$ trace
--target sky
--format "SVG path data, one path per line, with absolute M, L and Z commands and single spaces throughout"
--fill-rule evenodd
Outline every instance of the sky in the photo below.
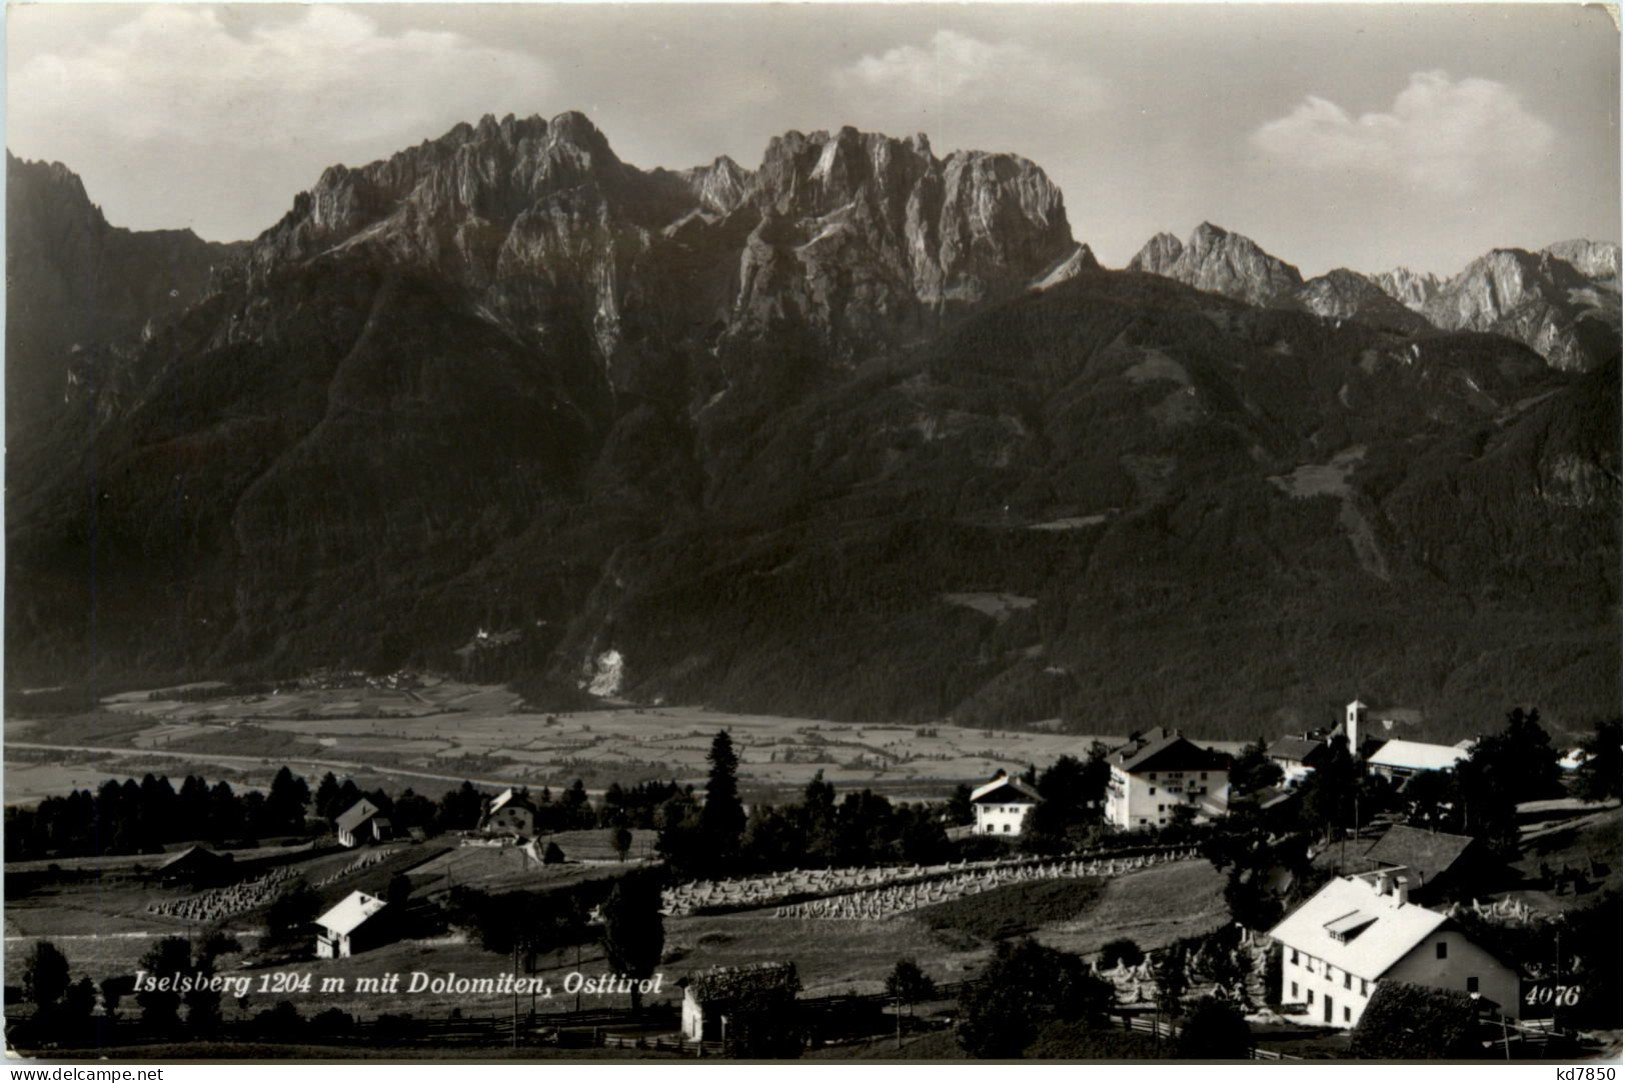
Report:
M 1402 266 L 1449 275 L 1493 246 L 1536 248 L 1571 237 L 1620 240 L 1619 35 L 1606 11 L 1574 5 L 800 5 L 78 5 L 53 2 L 8 8 L 6 145 L 22 158 L 59 160 L 77 172 L 113 224 L 139 229 L 188 227 L 212 241 L 249 238 L 274 224 L 330 163 L 363 164 L 485 115 L 587 113 L 623 159 L 641 167 L 686 168 L 725 154 L 753 168 L 773 134 L 853 126 L 900 136 L 924 132 L 939 156 L 957 148 L 1015 152 L 1034 161 L 1062 188 L 1073 232 L 1109 266 L 1121 266 L 1157 231 L 1185 237 L 1204 219 L 1244 234 L 1311 276 L 1341 265 L 1368 272 Z

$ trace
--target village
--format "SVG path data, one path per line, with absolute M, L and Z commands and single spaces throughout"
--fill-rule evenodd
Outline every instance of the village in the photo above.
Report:
M 254 1041 L 318 1051 L 360 1035 L 373 1047 L 643 1057 L 1018 1057 L 1258 1059 L 1617 1056 L 1620 994 L 1605 969 L 1619 955 L 1619 741 L 1617 725 L 1572 748 L 1555 748 L 1534 712 L 1512 711 L 1504 727 L 1450 747 L 1393 737 L 1395 722 L 1355 699 L 1333 725 L 1222 749 L 1163 726 L 960 781 L 946 799 L 894 798 L 810 776 L 800 794 L 773 802 L 741 799 L 738 751 L 727 728 L 711 735 L 703 787 L 644 779 L 603 789 L 460 785 L 437 799 L 327 774 L 314 786 L 284 767 L 264 791 L 146 777 L 6 811 L 6 1014 L 15 1042 L 40 1048 L 205 1048 Z M 141 824 L 115 853 L 86 846 L 96 822 Z M 149 975 L 198 978 L 161 989 Z

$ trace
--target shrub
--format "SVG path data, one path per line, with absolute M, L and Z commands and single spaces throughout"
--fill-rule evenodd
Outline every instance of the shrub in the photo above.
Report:
M 1130 967 L 1139 965 L 1145 958 L 1144 953 L 1132 939 L 1120 938 L 1111 941 L 1102 947 L 1099 957 L 1099 966 L 1103 969 L 1113 969 L 1120 963 Z

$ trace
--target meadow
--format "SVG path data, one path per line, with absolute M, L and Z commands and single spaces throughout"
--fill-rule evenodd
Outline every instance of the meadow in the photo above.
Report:
M 559 788 L 581 777 L 592 791 L 656 779 L 703 783 L 710 740 L 719 729 L 730 730 L 739 754 L 741 784 L 753 800 L 780 800 L 797 793 L 819 772 L 840 789 L 870 788 L 896 799 L 942 799 L 957 785 L 982 781 L 997 771 L 1047 765 L 1063 754 L 1085 757 L 1096 739 L 1111 743 L 1120 735 L 1078 736 L 1044 731 L 998 731 L 946 725 L 872 725 L 721 712 L 698 707 L 608 706 L 599 710 L 547 713 L 529 711 L 506 689 L 428 676 L 419 687 L 284 688 L 267 693 L 203 698 L 195 687 L 165 699 L 163 690 L 112 695 L 91 715 L 6 721 L 6 745 L 23 753 L 96 757 L 81 770 L 6 762 L 8 801 L 27 801 L 107 777 L 140 774 L 126 763 L 178 775 L 191 771 L 262 786 L 283 762 L 313 781 L 326 771 L 434 795 L 466 779 L 488 789 L 514 784 Z

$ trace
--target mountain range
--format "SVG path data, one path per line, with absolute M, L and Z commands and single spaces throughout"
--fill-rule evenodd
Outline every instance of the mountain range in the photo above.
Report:
M 1130 262 L 1129 269 L 1158 274 L 1255 305 L 1295 308 L 1336 319 L 1357 319 L 1413 334 L 1429 330 L 1494 332 L 1523 342 L 1560 370 L 1586 371 L 1620 359 L 1620 248 L 1618 244 L 1578 240 L 1558 243 L 1536 252 L 1507 248 L 1490 251 L 1447 280 L 1401 268 L 1377 274 L 1363 274 L 1340 267 L 1306 282 L 1297 268 L 1268 253 L 1250 239 L 1203 222 L 1184 244 L 1167 232 L 1152 238 Z
M 102 686 L 204 676 L 273 676 L 316 665 L 472 667 L 546 705 L 595 694 L 844 719 L 1053 726 L 1094 734 L 1166 722 L 1212 736 L 1257 734 L 1316 720 L 1353 695 L 1419 707 L 1435 732 L 1472 732 L 1521 701 L 1574 729 L 1616 710 L 1619 679 L 1619 249 L 1582 243 L 1491 253 L 1450 280 L 1337 271 L 1311 280 L 1242 236 L 1205 224 L 1185 243 L 1161 234 L 1123 271 L 1106 270 L 1073 235 L 1061 192 L 1028 160 L 843 129 L 774 138 L 754 171 L 725 158 L 685 172 L 631 167 L 584 116 L 486 118 L 362 168 L 332 167 L 265 233 L 241 246 L 111 229 L 66 168 L 8 159 L 8 275 L 7 379 L 29 395 L 8 421 L 7 686 L 89 679 Z

